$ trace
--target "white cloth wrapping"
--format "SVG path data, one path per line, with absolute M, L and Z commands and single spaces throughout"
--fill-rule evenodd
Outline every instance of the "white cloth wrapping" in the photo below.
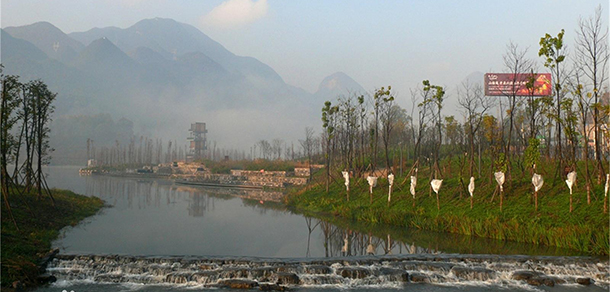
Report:
M 414 199 L 416 194 L 415 190 L 417 183 L 417 178 L 416 176 L 412 176 L 410 177 L 411 181 L 410 188 L 410 192 L 412 195 Z
M 470 182 L 468 186 L 468 190 L 470 194 L 471 197 L 473 197 L 474 189 L 475 191 L 475 179 L 476 178 L 472 177 L 470 178 Z
M 434 179 L 431 181 L 431 185 L 433 190 L 437 195 L 441 187 L 443 179 L 439 180 L 440 179 Z
M 389 188 L 388 193 L 388 202 L 390 202 L 391 198 L 392 188 L 395 176 L 393 174 L 389 174 L 388 177 Z
M 349 191 L 349 180 L 350 182 L 349 176 L 349 172 L 345 171 L 342 171 L 342 174 L 345 180 L 345 183 L 344 183 L 346 187 L 346 190 Z
M 378 177 L 368 176 L 367 179 L 368 182 L 370 187 L 370 193 L 374 192 L 371 190 L 377 185 L 377 181 Z
M 534 174 L 532 177 L 532 183 L 534 187 L 536 192 L 543 186 L 544 182 L 542 176 L 538 174 L 534 173 Z
M 497 182 L 500 187 L 500 191 L 503 191 L 503 184 L 505 181 L 505 174 L 502 172 L 497 172 L 495 173 L 494 174 L 495 178 Z
M 570 194 L 572 194 L 572 191 L 573 185 L 576 181 L 577 175 L 576 171 L 573 171 L 567 174 L 567 180 L 565 181 L 570 191 Z

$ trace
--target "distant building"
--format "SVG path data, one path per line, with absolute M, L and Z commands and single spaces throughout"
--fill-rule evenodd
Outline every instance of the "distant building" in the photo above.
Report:
M 207 141 L 206 136 L 207 132 L 206 123 L 198 122 L 191 124 L 190 132 L 190 136 L 186 139 L 190 141 L 190 151 L 187 155 L 187 162 L 195 160 L 198 160 L 203 158 L 204 151 L 207 150 Z

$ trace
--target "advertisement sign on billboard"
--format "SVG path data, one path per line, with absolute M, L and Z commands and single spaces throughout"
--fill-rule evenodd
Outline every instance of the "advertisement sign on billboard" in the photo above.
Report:
M 485 92 L 486 96 L 512 96 L 514 91 L 516 96 L 547 96 L 552 95 L 552 91 L 551 74 L 547 73 L 538 74 L 534 74 L 535 81 L 532 89 L 528 89 L 526 85 L 532 76 L 532 74 L 521 74 L 499 73 L 485 73 Z

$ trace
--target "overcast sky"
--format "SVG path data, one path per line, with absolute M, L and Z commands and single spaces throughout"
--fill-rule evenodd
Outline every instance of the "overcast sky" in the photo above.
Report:
M 7 0 L 1 0 L 1 27 L 26 25 L 39 21 L 48 21 L 67 33 L 111 26 L 126 28 L 145 18 L 162 17 L 193 25 L 238 55 L 252 56 L 271 66 L 290 84 L 314 93 L 323 78 L 337 71 L 345 72 L 368 90 L 392 84 L 404 101 L 409 97 L 408 91 L 424 79 L 453 89 L 471 72 L 503 72 L 502 57 L 510 40 L 522 47 L 529 47 L 530 57 L 537 60 L 542 69 L 541 60 L 537 55 L 539 39 L 546 33 L 556 35 L 562 28 L 566 30 L 567 46 L 572 47 L 579 17 L 592 17 L 597 6 L 602 5 L 606 26 L 608 22 L 608 0 L 576 0 L 498 1 L 494 0 L 382 1 L 345 1 L 213 0 Z

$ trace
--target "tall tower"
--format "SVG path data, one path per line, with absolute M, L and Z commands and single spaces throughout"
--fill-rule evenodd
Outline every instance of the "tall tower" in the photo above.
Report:
M 191 124 L 191 128 L 189 129 L 190 133 L 190 137 L 186 139 L 190 141 L 190 150 L 189 157 L 187 157 L 187 161 L 190 160 L 195 160 L 203 158 L 203 152 L 207 149 L 206 136 L 207 131 L 206 127 L 206 123 L 197 122 Z

